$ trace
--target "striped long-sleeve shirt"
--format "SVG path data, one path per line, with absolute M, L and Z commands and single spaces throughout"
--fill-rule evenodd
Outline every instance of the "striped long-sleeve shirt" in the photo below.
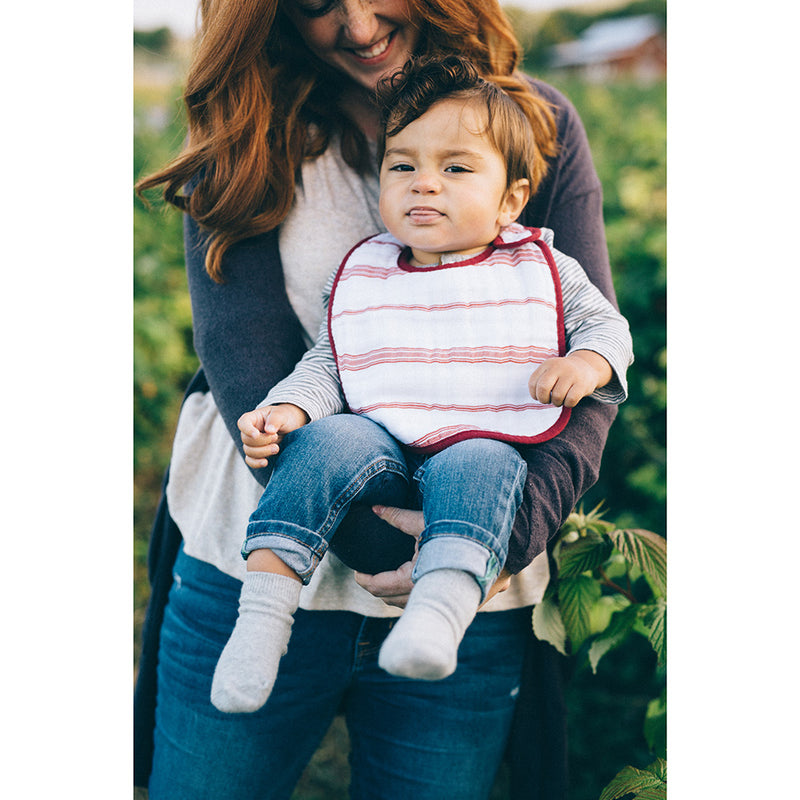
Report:
M 491 431 L 498 438 L 531 443 L 556 434 L 567 421 L 563 410 L 533 402 L 527 391 L 527 378 L 543 359 L 581 349 L 597 352 L 610 363 L 614 376 L 610 382 L 592 395 L 601 402 L 620 403 L 627 397 L 626 371 L 633 359 L 628 323 L 590 282 L 578 262 L 553 248 L 553 232 L 547 229 L 528 229 L 516 224 L 504 229 L 497 241 L 476 259 L 451 258 L 444 267 L 419 276 L 413 286 L 413 310 L 408 295 L 398 294 L 400 281 L 379 279 L 371 283 L 369 307 L 384 294 L 380 312 L 367 314 L 351 337 L 340 335 L 331 346 L 331 330 L 344 330 L 340 312 L 331 320 L 327 311 L 335 280 L 349 260 L 329 279 L 325 291 L 326 316 L 314 347 L 307 352 L 293 372 L 270 391 L 263 404 L 290 402 L 304 409 L 312 421 L 348 409 L 373 417 L 405 443 L 424 449 L 436 449 L 469 431 L 469 435 L 482 435 L 475 430 Z M 560 295 L 566 347 L 560 351 L 547 321 L 544 326 L 529 314 L 531 306 L 555 305 L 532 298 L 531 287 L 521 286 L 527 302 L 521 303 L 512 297 L 491 304 L 493 316 L 477 324 L 497 327 L 499 320 L 513 335 L 502 348 L 475 347 L 464 341 L 464 311 L 452 308 L 465 303 L 435 303 L 460 296 L 448 268 L 459 269 L 458 276 L 491 276 L 502 297 L 517 290 L 503 288 L 517 272 L 513 261 L 532 257 L 523 252 L 526 242 L 534 253 L 551 253 L 555 284 Z M 362 244 L 353 251 L 364 257 L 364 247 L 384 242 L 390 245 L 390 260 L 396 264 L 403 247 L 385 233 Z M 442 314 L 450 353 L 442 359 L 441 333 L 436 340 L 427 324 Z M 381 400 L 366 407 L 359 401 L 370 394 L 361 388 L 365 373 L 378 389 Z M 516 361 L 511 387 L 500 389 L 497 369 L 507 370 Z M 400 357 L 396 348 L 369 347 L 373 343 L 406 343 Z M 387 368 L 400 371 L 401 379 L 386 382 Z M 477 305 L 472 287 L 467 313 L 474 314 Z M 391 356 L 377 359 L 364 355 L 377 351 L 391 351 Z M 387 396 L 401 387 L 407 402 Z M 392 275 L 401 279 L 414 271 L 396 268 Z M 494 391 L 495 403 L 487 403 L 486 389 Z M 477 262 L 472 273 L 460 267 Z M 530 247 L 537 238 L 545 247 Z M 497 397 L 497 390 L 515 397 Z M 430 344 L 438 356 L 430 359 Z M 341 338 L 349 343 L 342 352 Z M 409 341 L 424 347 L 407 347 Z M 521 306 L 521 317 L 512 306 Z M 429 282 L 429 291 L 419 291 Z M 398 413 L 404 420 L 398 428 Z M 353 350 L 362 351 L 354 360 Z M 426 372 L 425 361 L 433 362 Z

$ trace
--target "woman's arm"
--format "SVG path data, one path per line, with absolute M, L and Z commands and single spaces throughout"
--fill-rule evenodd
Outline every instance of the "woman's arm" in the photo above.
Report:
M 240 451 L 242 447 L 237 421 L 243 413 L 257 407 L 273 385 L 290 373 L 305 351 L 301 327 L 287 299 L 275 231 L 239 242 L 229 249 L 223 260 L 224 283 L 218 285 L 207 274 L 204 263 L 206 235 L 192 218 L 186 214 L 184 224 L 184 235 L 187 271 L 193 316 L 194 345 L 216 404 L 233 439 Z M 253 474 L 264 485 L 268 479 L 270 470 L 254 470 Z
M 519 447 L 528 465 L 528 472 L 523 503 L 515 520 L 506 568 L 513 574 L 519 571 L 544 549 L 579 499 L 596 481 L 609 428 L 616 415 L 616 407 L 586 398 L 573 409 L 570 422 L 559 436 L 542 444 Z M 557 106 L 560 152 L 547 177 L 524 211 L 521 220 L 526 225 L 553 228 L 560 250 L 580 263 L 590 279 L 616 308 L 602 215 L 602 190 L 593 165 L 584 128 L 573 106 L 553 88 L 535 81 L 534 89 Z
M 609 429 L 616 415 L 617 406 L 600 403 L 590 398 L 585 398 L 572 411 L 569 423 L 559 436 L 542 444 L 518 447 L 528 466 L 528 471 L 523 501 L 514 522 L 506 567 L 510 573 L 515 574 L 529 564 L 539 553 L 543 552 L 549 539 L 555 534 L 582 495 L 597 481 L 603 451 Z

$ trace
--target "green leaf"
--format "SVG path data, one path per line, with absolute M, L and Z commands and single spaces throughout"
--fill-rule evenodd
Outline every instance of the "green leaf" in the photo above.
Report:
M 656 587 L 662 594 L 666 592 L 666 583 L 667 559 L 666 540 L 661 536 L 650 531 L 639 529 L 623 529 L 611 532 L 610 536 L 614 545 L 629 562 L 638 567 L 652 580 Z
M 593 531 L 589 531 L 576 540 L 571 542 L 563 541 L 556 557 L 559 577 L 573 577 L 593 569 L 606 561 L 613 551 L 613 544 L 607 536 Z
M 571 532 L 578 532 L 583 536 L 586 532 L 601 533 L 609 533 L 615 529 L 615 525 L 612 523 L 603 519 L 603 511 L 600 511 L 605 501 L 601 501 L 590 512 L 586 513 L 581 508 L 570 513 L 561 528 L 559 533 L 562 537 Z
M 666 728 L 667 710 L 666 687 L 660 696 L 650 701 L 647 708 L 644 726 L 644 735 L 649 747 L 654 753 L 662 758 L 666 758 Z
M 568 637 L 572 645 L 573 652 L 580 646 L 590 633 L 590 612 L 591 608 L 601 595 L 601 589 L 599 583 L 590 576 L 581 575 L 571 578 L 564 578 L 559 581 L 558 588 L 559 606 Z
M 566 630 L 557 604 L 550 597 L 546 597 L 534 607 L 532 617 L 533 631 L 537 638 L 550 644 L 558 650 L 563 655 L 568 655 L 566 647 Z
M 651 772 L 666 784 L 667 779 L 667 762 L 665 758 L 658 758 L 645 769 Z
M 634 800 L 666 800 L 666 763 L 664 759 L 659 758 L 643 770 L 628 766 L 622 769 L 605 788 L 601 794 L 599 800 L 618 800 L 628 794 L 633 794 Z
M 657 656 L 659 665 L 664 665 L 666 661 L 666 603 L 663 598 L 657 598 L 655 602 L 642 607 L 641 614 L 642 621 L 648 630 L 648 638 Z
M 596 674 L 598 663 L 604 655 L 622 642 L 627 637 L 636 621 L 638 614 L 638 607 L 631 605 L 621 611 L 616 612 L 612 617 L 609 625 L 605 632 L 595 639 L 589 649 L 588 656 L 592 670 Z
M 618 551 L 614 550 L 603 566 L 606 577 L 610 580 L 617 582 L 624 581 L 631 576 L 632 567 L 622 555 Z
M 590 629 L 592 635 L 604 634 L 607 630 L 612 618 L 615 613 L 624 609 L 631 605 L 631 601 L 619 593 L 614 593 L 609 595 L 603 594 L 590 610 Z

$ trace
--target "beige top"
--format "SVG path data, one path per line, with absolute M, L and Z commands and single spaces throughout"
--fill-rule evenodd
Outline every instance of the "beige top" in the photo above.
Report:
M 210 394 L 190 394 L 181 411 L 173 447 L 167 495 L 171 515 L 183 535 L 185 552 L 240 580 L 245 576 L 245 563 L 240 554 L 248 519 L 260 497 L 263 489 L 244 464 Z M 322 293 L 327 279 L 355 243 L 385 229 L 378 213 L 378 174 L 362 178 L 345 164 L 335 142 L 321 157 L 304 165 L 293 208 L 279 231 L 279 243 L 288 297 L 303 327 L 308 346 L 314 341 L 323 315 Z M 399 616 L 401 610 L 388 606 L 355 583 L 352 572 L 330 552 L 323 558 L 310 583 L 301 593 L 300 607 L 309 610 L 345 610 L 376 617 Z M 482 610 L 501 610 L 531 605 L 540 601 L 549 578 L 546 554 L 541 555 L 527 568 L 513 579 L 511 588 L 492 599 Z

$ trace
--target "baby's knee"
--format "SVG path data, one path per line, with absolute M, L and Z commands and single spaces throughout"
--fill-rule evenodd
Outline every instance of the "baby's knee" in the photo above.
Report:
M 448 449 L 455 456 L 461 459 L 473 459 L 478 460 L 497 459 L 507 461 L 514 464 L 525 463 L 519 453 L 512 445 L 499 440 L 484 438 L 469 438 L 451 445 Z
M 396 459 L 402 459 L 402 454 L 397 443 L 383 427 L 362 416 L 347 413 L 334 415 L 312 422 L 295 432 L 305 443 L 305 447 L 320 448 L 329 453 L 334 452 L 340 455 L 382 455 Z
M 343 413 L 324 417 L 314 421 L 299 429 L 295 433 L 302 434 L 303 438 L 311 439 L 316 437 L 323 438 L 329 443 L 336 441 L 347 441 L 355 437 L 357 439 L 375 432 L 369 426 L 376 427 L 370 421 L 356 415 L 347 413 Z
M 458 475 L 465 479 L 470 475 L 477 485 L 482 481 L 492 481 L 499 480 L 522 485 L 527 474 L 527 464 L 516 449 L 508 443 L 493 439 L 471 438 L 454 444 L 435 456 L 430 465 L 434 473 L 445 475 Z

